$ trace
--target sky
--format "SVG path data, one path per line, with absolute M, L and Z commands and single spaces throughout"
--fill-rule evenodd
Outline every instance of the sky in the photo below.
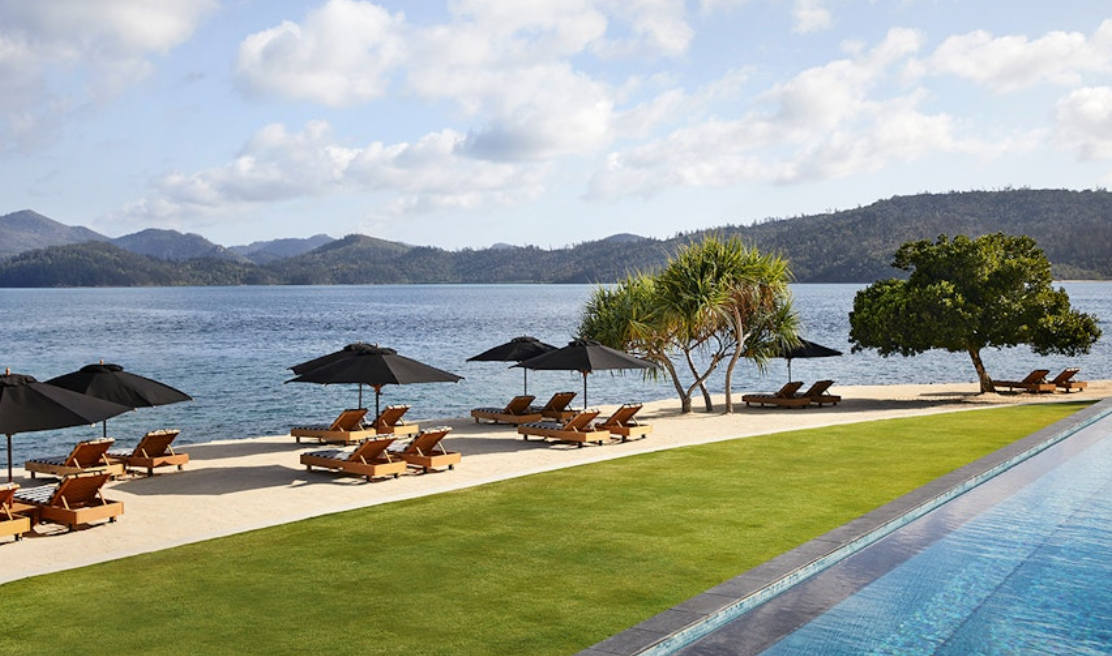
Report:
M 454 250 L 504 243 L 557 248 L 622 233 L 665 239 L 692 230 L 855 208 L 900 194 L 1016 188 L 1102 189 L 1112 185 L 1112 6 L 1090 0 L 533 0 L 368 1 L 208 0 L 0 0 L 0 215 L 25 209 L 116 237 L 153 227 L 197 234 L 226 247 L 288 237 L 363 235 Z

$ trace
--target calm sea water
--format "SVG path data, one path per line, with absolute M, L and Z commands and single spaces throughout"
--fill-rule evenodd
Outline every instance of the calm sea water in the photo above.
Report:
M 139 410 L 108 420 L 108 433 L 131 445 L 149 428 L 182 428 L 182 444 L 285 433 L 291 425 L 329 421 L 341 408 L 357 406 L 357 387 L 283 383 L 292 377 L 288 367 L 360 340 L 391 347 L 404 355 L 466 377 L 459 383 L 385 387 L 382 402 L 411 404 L 409 418 L 421 420 L 464 415 L 475 405 L 500 405 L 522 389 L 522 371 L 502 363 L 466 362 L 466 358 L 524 333 L 561 347 L 574 336 L 582 307 L 594 287 L 586 285 L 427 286 L 130 288 L 1 290 L 0 366 L 45 380 L 101 360 L 122 365 L 128 371 L 165 382 L 193 395 L 195 402 Z M 966 355 L 934 352 L 912 358 L 881 358 L 871 352 L 849 353 L 847 316 L 859 285 L 798 285 L 793 287 L 806 338 L 845 351 L 842 357 L 793 361 L 792 378 L 807 381 L 831 377 L 837 384 L 914 383 L 975 381 L 975 374 Z M 1021 376 L 1037 366 L 1054 370 L 1080 365 L 1083 378 L 1112 378 L 1112 348 L 1106 338 L 1087 357 L 1036 357 L 1026 347 L 984 353 L 991 374 L 999 378 Z M 604 372 L 589 377 L 590 405 L 675 397 L 667 380 L 645 380 L 637 373 L 613 375 Z M 99 426 L 16 435 L 14 461 L 65 451 L 76 441 L 101 435 Z M 1104 333 L 1112 336 L 1112 283 L 1066 283 L 1075 307 L 1101 316 Z M 528 390 L 542 400 L 560 390 L 583 390 L 579 374 L 560 372 L 530 372 Z M 763 374 L 750 367 L 743 371 L 734 391 L 776 389 L 788 379 L 786 364 L 777 361 Z M 373 392 L 365 392 L 364 405 L 374 408 Z M 719 375 L 710 384 L 719 391 L 723 382 Z

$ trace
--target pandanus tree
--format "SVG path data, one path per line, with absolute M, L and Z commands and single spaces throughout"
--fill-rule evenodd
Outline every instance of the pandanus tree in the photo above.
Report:
M 853 351 L 874 347 L 883 357 L 895 354 L 910 356 L 932 349 L 968 354 L 975 368 L 982 393 L 996 391 L 981 357 L 982 349 L 1028 345 L 1036 354 L 1086 354 L 1102 334 L 1095 316 L 1072 309 L 1066 290 L 1052 288 L 1051 264 L 1032 238 L 994 233 L 973 239 L 960 234 L 951 240 L 942 234 L 936 241 L 922 240 L 904 243 L 896 252 L 892 266 L 911 273 L 907 279 L 880 280 L 857 293 L 850 317 Z
M 612 289 L 600 288 L 586 305 L 579 332 L 614 347 L 632 351 L 661 365 L 670 377 L 680 397 L 683 412 L 691 412 L 694 393 L 702 393 L 708 412 L 714 408 L 705 382 L 722 363 L 726 361 L 726 412 L 732 412 L 731 389 L 735 366 L 744 357 L 764 364 L 781 346 L 795 344 L 798 323 L 792 307 L 788 283 L 791 274 L 784 259 L 762 254 L 735 238 L 727 239 L 711 236 L 681 248 L 662 271 L 652 276 L 641 274 L 628 278 Z M 673 355 L 682 358 L 684 375 L 672 360 Z

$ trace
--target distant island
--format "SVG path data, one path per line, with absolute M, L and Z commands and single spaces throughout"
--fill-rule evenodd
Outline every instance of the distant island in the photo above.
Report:
M 730 225 L 658 239 L 624 234 L 556 249 L 495 244 L 485 249 L 450 250 L 404 244 L 356 234 L 336 239 L 321 234 L 307 239 L 280 239 L 229 248 L 211 243 L 199 235 L 152 229 L 113 239 L 83 227 L 67 226 L 27 209 L 0 217 L 0 287 L 22 287 L 407 284 L 460 283 L 613 283 L 631 272 L 656 270 L 678 246 L 707 233 L 736 235 L 764 251 L 781 253 L 789 259 L 797 283 L 867 283 L 899 274 L 890 265 L 894 250 L 905 241 L 959 234 L 974 236 L 995 232 L 1033 237 L 1051 260 L 1056 279 L 1112 280 L 1112 193 L 1103 191 L 1009 189 L 897 196 L 854 209 L 790 218 L 768 218 L 751 225 Z

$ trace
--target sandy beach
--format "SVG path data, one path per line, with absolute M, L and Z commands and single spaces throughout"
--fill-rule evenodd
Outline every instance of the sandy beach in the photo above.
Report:
M 41 525 L 21 542 L 0 542 L 0 583 L 326 514 L 447 491 L 550 470 L 653 451 L 795 429 L 990 407 L 1005 404 L 1103 399 L 1112 393 L 1112 381 L 1090 381 L 1088 388 L 1080 393 L 979 395 L 973 383 L 882 386 L 837 386 L 830 391 L 843 397 L 839 405 L 798 409 L 742 407 L 732 415 L 721 414 L 721 398 L 716 412 L 680 415 L 678 400 L 648 403 L 637 418 L 654 426 L 648 439 L 586 447 L 522 439 L 512 427 L 476 423 L 470 418 L 420 422 L 422 429 L 442 425 L 452 427 L 444 445 L 464 458 L 453 471 L 417 473 L 371 482 L 322 471 L 307 472 L 299 463 L 299 453 L 323 447 L 283 435 L 191 445 L 182 449 L 192 458 L 185 471 L 163 473 L 153 477 L 131 476 L 106 485 L 105 497 L 125 503 L 125 513 L 115 524 L 90 526 L 67 534 L 63 526 Z M 15 480 L 25 488 L 52 482 L 51 478 L 33 480 L 17 467 Z M 612 405 L 599 408 L 605 417 L 613 409 Z

